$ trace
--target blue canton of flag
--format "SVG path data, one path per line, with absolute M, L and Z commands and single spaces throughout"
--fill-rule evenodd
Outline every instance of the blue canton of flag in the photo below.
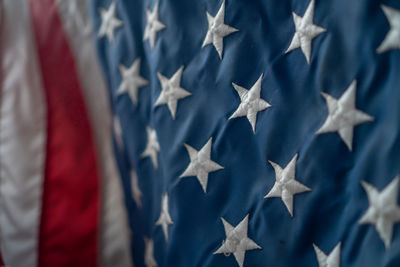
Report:
M 294 1 L 242 0 L 195 1 L 179 0 L 93 0 L 91 10 L 97 31 L 96 44 L 110 90 L 110 96 L 115 116 L 115 148 L 122 179 L 132 235 L 132 252 L 135 266 L 317 266 L 321 267 L 372 266 L 400 267 L 400 208 L 398 202 L 400 163 L 400 11 L 399 1 L 317 0 Z

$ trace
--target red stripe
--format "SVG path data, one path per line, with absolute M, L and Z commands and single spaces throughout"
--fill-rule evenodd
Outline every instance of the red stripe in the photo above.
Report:
M 97 243 L 99 208 L 99 174 L 96 167 L 95 148 L 87 112 L 85 106 L 73 58 L 54 0 L 29 0 L 41 69 L 47 104 L 47 139 L 45 176 L 42 203 L 42 209 L 39 239 L 38 267 L 83 266 L 97 266 Z

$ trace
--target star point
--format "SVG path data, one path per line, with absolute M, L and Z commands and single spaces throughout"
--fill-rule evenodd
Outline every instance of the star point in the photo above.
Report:
M 113 118 L 113 129 L 117 145 L 119 150 L 122 150 L 124 146 L 123 137 L 122 129 L 121 126 L 119 118 L 117 115 L 114 115 Z
M 235 32 L 239 31 L 239 30 L 228 25 L 224 24 L 225 6 L 225 0 L 224 0 L 220 8 L 215 17 L 214 17 L 207 12 L 208 30 L 205 38 L 202 45 L 202 48 L 209 44 L 213 44 L 218 53 L 220 59 L 222 60 L 223 46 L 223 38 Z
M 319 267 L 340 267 L 340 260 L 341 246 L 341 242 L 339 242 L 334 248 L 329 255 L 326 255 L 319 247 L 314 244 L 313 245 L 316 254 Z
M 192 94 L 180 86 L 181 78 L 183 70 L 183 66 L 182 65 L 170 79 L 169 79 L 164 76 L 160 73 L 157 73 L 157 75 L 161 84 L 162 89 L 160 94 L 154 105 L 155 106 L 164 105 L 162 104 L 167 104 L 169 110 L 173 119 L 175 119 L 176 112 L 178 100 L 185 98 Z
M 400 10 L 395 9 L 388 6 L 382 5 L 381 6 L 381 7 L 390 25 L 390 29 L 389 31 L 382 42 L 377 49 L 377 52 L 380 53 L 387 52 L 385 51 L 396 49 L 400 49 Z
M 157 1 L 154 7 L 153 11 L 147 10 L 149 9 L 146 10 L 147 22 L 145 29 L 144 35 L 144 39 L 142 40 L 149 40 L 151 50 L 153 50 L 155 45 L 157 31 L 158 32 L 162 30 L 167 27 L 159 20 L 158 15 L 159 5 L 158 1 Z
M 248 90 L 234 83 L 232 83 L 233 86 L 240 98 L 241 102 L 238 107 L 236 111 L 231 115 L 229 119 L 246 116 L 252 127 L 253 133 L 255 133 L 255 129 L 257 117 L 258 112 L 262 111 L 272 106 L 266 101 L 260 97 L 262 79 L 263 75 L 261 74 L 260 76 L 253 86 Z
M 306 186 L 295 180 L 295 171 L 298 154 L 296 154 L 287 165 L 285 168 L 283 168 L 277 164 L 271 161 L 269 161 L 273 168 L 274 168 L 276 181 L 273 187 L 264 197 L 265 198 L 280 197 L 282 200 L 291 216 L 293 217 L 293 203 L 294 195 L 297 194 L 311 191 L 311 189 Z
M 314 38 L 326 31 L 327 30 L 314 24 L 313 23 L 315 0 L 311 0 L 305 12 L 303 17 L 300 16 L 293 12 L 292 14 L 295 27 L 295 33 L 289 46 L 285 52 L 286 53 L 298 48 L 302 48 L 301 49 L 306 59 L 308 64 L 310 64 L 311 56 L 312 42 Z
M 100 37 L 107 36 L 110 42 L 114 41 L 114 30 L 122 25 L 122 21 L 117 18 L 115 14 L 116 10 L 116 3 L 113 1 L 110 6 L 108 10 L 106 10 L 102 8 L 99 9 L 101 16 L 102 21 L 98 35 Z
M 147 136 L 147 144 L 145 150 L 141 155 L 142 158 L 149 156 L 150 157 L 154 167 L 156 169 L 158 168 L 158 164 L 157 155 L 160 150 L 160 148 L 157 136 L 156 131 L 147 126 L 146 128 Z
M 224 168 L 218 164 L 210 159 L 211 150 L 212 142 L 212 138 L 210 138 L 204 146 L 198 151 L 192 147 L 186 144 L 184 144 L 186 148 L 190 158 L 190 162 L 188 166 L 185 170 L 178 178 L 183 178 L 192 176 L 196 176 L 198 180 L 201 185 L 204 192 L 207 193 L 206 191 L 208 182 L 208 176 L 210 172 L 213 172 Z
M 132 194 L 134 200 L 138 208 L 142 208 L 142 200 L 141 202 L 142 193 L 139 187 L 138 182 L 138 178 L 136 172 L 133 170 L 131 170 L 130 174 L 131 178 L 131 182 Z
M 120 94 L 128 93 L 131 99 L 134 104 L 137 104 L 138 100 L 138 92 L 139 88 L 144 87 L 142 86 L 148 85 L 148 81 L 144 79 L 144 78 L 140 76 L 140 66 L 141 62 L 140 58 L 137 58 L 132 64 L 129 68 L 128 68 L 123 65 L 119 65 L 119 67 L 122 79 L 120 86 L 117 91 L 117 95 L 122 95 Z
M 245 259 L 245 252 L 249 250 L 262 249 L 261 247 L 248 237 L 248 219 L 249 215 L 247 214 L 243 220 L 235 227 L 234 227 L 224 219 L 222 217 L 221 219 L 224 227 L 226 238 L 223 243 L 213 254 L 219 254 L 223 253 L 228 257 L 232 252 L 236 261 L 240 267 L 242 267 Z
M 154 257 L 154 244 L 153 240 L 148 238 L 144 237 L 145 247 L 145 253 L 144 257 L 146 267 L 157 267 L 157 263 Z
M 174 224 L 171 218 L 169 213 L 168 202 L 168 195 L 169 194 L 165 193 L 162 198 L 162 200 L 161 211 L 160 216 L 156 223 L 156 225 L 160 225 L 162 228 L 165 238 L 166 241 L 168 241 L 168 225 Z
M 386 249 L 390 248 L 393 232 L 394 224 L 400 222 L 400 208 L 397 203 L 399 183 L 399 176 L 397 176 L 380 192 L 372 185 L 364 181 L 361 182 L 364 189 L 367 194 L 367 197 L 369 202 L 369 206 L 367 210 L 364 214 L 359 221 L 360 224 L 370 224 L 374 225 L 380 237 L 384 244 Z
M 320 134 L 332 132 L 337 132 L 350 151 L 352 151 L 352 147 L 353 135 L 354 127 L 360 124 L 368 122 L 373 121 L 373 117 L 360 110 L 356 109 L 355 105 L 356 95 L 356 80 L 354 80 L 339 99 L 336 99 L 329 95 L 330 94 L 322 93 L 322 94 L 326 101 L 328 108 L 329 113 L 323 125 L 319 129 L 315 134 Z

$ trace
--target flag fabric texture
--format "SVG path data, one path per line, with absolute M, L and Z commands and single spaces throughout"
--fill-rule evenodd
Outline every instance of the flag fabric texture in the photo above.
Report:
M 400 267 L 400 210 L 398 193 L 400 185 L 400 5 L 397 1 L 315 0 L 293 1 L 238 0 L 198 1 L 175 0 L 1 0 L 0 195 L 0 250 L 4 264 L 11 266 L 305 266 L 327 267 L 368 266 Z

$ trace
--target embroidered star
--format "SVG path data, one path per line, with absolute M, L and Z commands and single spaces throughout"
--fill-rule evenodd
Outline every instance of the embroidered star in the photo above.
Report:
M 157 137 L 156 131 L 151 129 L 150 127 L 146 127 L 147 135 L 147 145 L 144 152 L 141 155 L 141 157 L 145 157 L 149 156 L 156 170 L 158 167 L 157 154 L 160 150 L 160 148 Z
M 101 16 L 102 22 L 98 35 L 100 37 L 107 36 L 111 43 L 114 39 L 114 30 L 118 27 L 122 25 L 122 21 L 115 17 L 116 6 L 116 2 L 112 2 L 108 10 L 106 10 L 102 8 L 99 9 Z
M 222 60 L 223 46 L 223 38 L 239 30 L 228 25 L 224 24 L 225 2 L 224 0 L 220 8 L 215 17 L 212 16 L 206 11 L 208 23 L 208 30 L 202 46 L 203 47 L 207 45 L 212 43 L 217 51 L 220 58 Z
M 332 132 L 338 132 L 341 138 L 349 149 L 351 152 L 352 148 L 353 132 L 355 126 L 366 122 L 373 121 L 373 117 L 355 108 L 356 88 L 356 81 L 354 80 L 339 99 L 334 98 L 328 94 L 322 93 L 327 103 L 329 113 L 324 123 L 317 132 L 317 134 Z
M 242 267 L 244 262 L 245 256 L 245 252 L 248 250 L 261 249 L 261 247 L 255 243 L 252 239 L 248 238 L 247 234 L 248 230 L 248 213 L 245 218 L 235 227 L 234 227 L 222 218 L 221 219 L 223 223 L 225 232 L 226 238 L 220 248 L 212 254 L 219 254 L 223 253 L 228 257 L 232 252 L 239 266 Z
M 211 148 L 212 144 L 212 138 L 210 138 L 206 144 L 198 151 L 190 146 L 186 144 L 185 145 L 190 158 L 190 162 L 188 166 L 184 172 L 180 176 L 180 178 L 191 176 L 196 176 L 206 194 L 208 179 L 208 174 L 223 168 L 223 167 L 218 164 L 210 159 Z
M 364 189 L 366 191 L 369 203 L 369 207 L 365 213 L 359 221 L 360 224 L 371 224 L 375 225 L 375 227 L 387 250 L 390 248 L 393 231 L 394 224 L 400 222 L 400 208 L 397 204 L 398 194 L 399 181 L 400 177 L 395 177 L 391 183 L 389 183 L 380 193 L 375 187 L 368 183 L 364 181 L 361 182 Z
M 158 12 L 159 6 L 157 1 L 154 8 L 152 12 L 150 10 L 146 9 L 147 23 L 144 34 L 144 41 L 148 39 L 149 40 L 151 49 L 153 49 L 155 44 L 156 36 L 157 32 L 167 27 L 158 19 Z
M 268 194 L 263 197 L 265 198 L 280 197 L 284 203 L 291 216 L 293 216 L 293 195 L 301 193 L 311 191 L 311 189 L 306 186 L 295 180 L 295 171 L 298 154 L 296 154 L 284 169 L 277 164 L 271 161 L 268 162 L 273 166 L 275 173 L 276 181 L 273 187 Z
M 236 111 L 231 115 L 230 119 L 238 117 L 246 116 L 252 127 L 253 132 L 255 133 L 255 129 L 257 116 L 257 113 L 270 107 L 271 105 L 266 101 L 260 98 L 261 86 L 263 75 L 260 76 L 253 86 L 248 90 L 232 82 L 233 87 L 237 92 L 241 100 L 240 104 Z
M 314 244 L 313 245 L 317 258 L 319 267 L 340 267 L 340 258 L 341 242 L 339 242 L 331 252 L 328 256 L 322 251 Z
M 132 194 L 132 195 L 135 202 L 138 208 L 141 208 L 142 206 L 142 200 L 141 202 L 142 193 L 139 187 L 138 182 L 138 178 L 136 172 L 133 170 L 132 169 L 130 174 L 131 178 Z
M 164 76 L 160 73 L 156 73 L 160 81 L 162 88 L 160 95 L 156 101 L 155 106 L 161 105 L 163 104 L 167 104 L 173 119 L 175 119 L 176 110 L 177 108 L 178 100 L 189 96 L 191 93 L 180 87 L 180 83 L 183 70 L 183 66 L 182 65 L 170 79 L 169 79 Z
M 152 239 L 147 239 L 149 238 L 144 237 L 145 247 L 145 263 L 146 267 L 157 267 L 157 263 L 154 257 L 154 244 Z
M 292 13 L 295 26 L 295 33 L 291 42 L 288 48 L 285 53 L 287 53 L 300 47 L 306 59 L 308 64 L 310 63 L 312 42 L 313 39 L 327 30 L 314 24 L 313 23 L 314 12 L 315 0 L 311 0 L 311 1 L 306 10 L 303 17 L 300 16 L 293 12 Z
M 113 126 L 116 142 L 119 149 L 122 150 L 124 145 L 123 140 L 122 134 L 122 130 L 118 116 L 114 115 L 113 120 Z
M 131 99 L 134 104 L 137 104 L 138 92 L 139 88 L 148 84 L 148 81 L 141 77 L 140 74 L 140 58 L 138 58 L 132 63 L 131 67 L 127 68 L 123 65 L 119 65 L 120 73 L 121 71 L 122 80 L 121 84 L 118 90 L 117 91 L 117 95 L 119 95 L 128 92 Z
M 400 11 L 390 7 L 384 5 L 380 5 L 390 25 L 390 29 L 385 38 L 377 49 L 377 53 L 382 53 L 392 49 L 400 49 Z
M 163 198 L 162 196 L 162 200 L 161 211 L 160 216 L 156 223 L 156 225 L 160 225 L 162 228 L 166 241 L 168 241 L 168 225 L 174 224 L 170 216 L 168 206 L 168 194 L 164 194 Z

